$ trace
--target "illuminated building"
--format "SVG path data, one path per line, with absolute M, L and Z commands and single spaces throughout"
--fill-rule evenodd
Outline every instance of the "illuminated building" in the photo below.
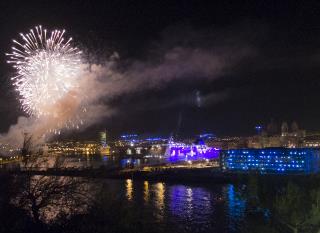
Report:
M 273 122 L 269 123 L 265 130 L 260 126 L 259 130 L 255 136 L 248 138 L 247 145 L 248 148 L 258 148 L 256 149 L 263 148 L 283 147 L 290 148 L 300 148 L 305 147 L 303 142 L 306 135 L 306 131 L 298 128 L 296 121 L 292 123 L 290 129 L 286 121 L 281 124 L 281 130 L 277 132 L 277 125 Z
M 132 155 L 132 149 L 128 148 L 126 151 L 127 156 L 128 155 Z
M 306 174 L 319 172 L 320 153 L 320 149 L 302 148 L 267 148 L 263 149 L 238 149 L 221 151 L 220 157 L 221 165 L 222 169 L 228 171 L 237 171 L 248 172 L 250 171 L 262 173 L 281 173 L 285 174 L 290 173 L 304 173 Z
M 66 155 L 71 154 L 84 154 L 88 155 L 99 154 L 101 150 L 101 148 L 100 144 L 94 141 L 77 142 L 73 141 L 63 141 L 59 142 L 55 142 L 49 143 L 46 144 L 48 148 L 48 153 L 62 154 Z
M 117 155 L 127 155 L 132 156 L 138 158 L 158 158 L 163 157 L 165 149 L 166 148 L 168 139 L 159 137 L 150 137 L 146 138 L 140 137 L 136 134 L 128 134 L 124 135 L 121 135 L 120 139 L 119 139 L 113 143 L 112 150 L 113 151 L 112 154 Z
M 210 147 L 206 146 L 203 142 L 199 144 L 193 144 L 189 145 L 182 143 L 176 143 L 170 142 L 167 149 L 166 154 L 167 157 L 170 162 L 186 161 L 195 160 L 214 159 L 218 159 L 220 150 L 217 148 Z
M 137 140 L 138 142 L 138 135 L 136 134 L 125 134 L 127 135 L 123 135 L 119 136 L 122 138 L 120 139 L 130 144 L 131 146 L 131 144 L 136 142 Z
M 135 151 L 137 155 L 143 154 L 142 153 L 143 148 L 142 147 L 138 147 L 134 149 L 136 150 Z
M 304 147 L 315 148 L 320 147 L 320 132 L 311 132 L 313 133 L 308 133 L 304 139 Z
M 100 139 L 101 145 L 102 147 L 106 147 L 107 145 L 107 134 L 106 130 L 101 132 L 100 133 Z
M 100 152 L 102 155 L 110 155 L 110 148 L 107 144 L 107 134 L 106 130 L 101 132 L 100 133 L 100 141 L 101 145 Z

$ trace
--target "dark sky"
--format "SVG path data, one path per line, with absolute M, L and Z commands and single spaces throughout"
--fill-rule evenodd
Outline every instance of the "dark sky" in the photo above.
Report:
M 12 37 L 16 38 L 18 33 L 40 24 L 50 29 L 65 28 L 83 50 L 90 62 L 102 62 L 114 52 L 119 53 L 123 67 L 138 61 L 142 63 L 161 63 L 163 55 L 175 48 L 208 50 L 220 54 L 228 53 L 228 57 L 236 56 L 236 62 L 227 65 L 225 71 L 213 78 L 194 73 L 192 77 L 180 77 L 156 88 L 139 90 L 120 96 L 107 103 L 117 110 L 115 114 L 98 122 L 85 132 L 92 132 L 105 127 L 114 135 L 126 132 L 167 135 L 178 129 L 181 135 L 191 135 L 201 132 L 212 132 L 218 135 L 251 135 L 256 124 L 266 124 L 272 119 L 279 123 L 297 121 L 300 126 L 309 130 L 320 130 L 320 52 L 319 48 L 320 36 L 320 1 L 271 0 L 265 1 L 184 1 L 85 1 L 42 1 L 36 2 L 3 0 L 0 4 L 1 13 L 0 18 L 0 79 L 1 83 L 0 96 L 0 131 L 5 132 L 23 113 L 17 100 L 17 94 L 10 85 L 9 78 L 12 70 L 6 63 L 4 53 L 10 51 Z

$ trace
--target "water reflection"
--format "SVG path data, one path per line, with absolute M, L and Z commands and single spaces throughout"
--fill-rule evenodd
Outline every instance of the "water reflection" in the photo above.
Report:
M 193 202 L 192 204 L 193 196 L 192 198 L 193 192 L 192 190 L 189 186 L 186 190 L 186 196 L 187 210 L 188 218 L 191 218 L 192 217 L 193 207 Z
M 170 198 L 171 199 L 170 206 L 170 210 L 174 217 L 176 217 L 179 222 L 183 223 L 185 231 L 192 227 L 197 227 L 198 230 L 205 230 L 210 228 L 212 224 L 212 220 L 211 217 L 213 210 L 211 203 L 212 199 L 211 196 L 210 191 L 203 188 L 195 187 L 190 187 L 182 185 L 176 185 L 171 187 Z
M 116 193 L 123 192 L 120 196 L 133 203 L 133 206 L 139 206 L 139 210 L 143 213 L 141 217 L 146 219 L 151 217 L 158 228 L 163 227 L 169 232 L 238 232 L 245 226 L 244 222 L 246 218 L 246 203 L 238 193 L 238 189 L 233 185 L 209 185 L 205 186 L 185 185 L 175 185 L 161 182 L 143 181 L 128 179 L 124 181 L 112 181 L 112 185 Z M 149 216 L 144 216 L 145 213 Z
M 226 196 L 225 199 L 227 200 L 228 208 L 228 212 L 229 220 L 228 218 L 229 223 L 228 224 L 230 228 L 230 229 L 235 230 L 239 229 L 242 221 L 245 217 L 245 201 L 241 199 L 239 195 L 236 191 L 234 185 L 226 185 L 224 188 L 224 192 Z
M 166 232 L 238 232 L 245 226 L 246 216 L 245 212 L 246 208 L 246 203 L 238 193 L 237 187 L 233 185 L 208 185 L 204 186 L 186 185 L 175 185 L 167 183 L 147 181 L 143 181 L 129 179 L 125 180 L 110 180 L 104 181 L 110 185 L 106 190 L 109 193 L 117 195 L 121 202 L 126 201 L 130 201 L 130 205 L 124 205 L 125 210 L 124 212 L 128 211 L 130 217 L 134 216 L 132 221 L 136 222 L 136 217 L 143 220 L 143 224 L 160 229 Z M 126 216 L 121 216 L 121 212 L 119 209 L 119 216 L 122 218 Z M 85 190 L 92 190 L 91 185 Z M 59 207 L 59 211 L 64 209 Z M 109 206 L 107 205 L 98 205 L 101 206 Z
M 126 196 L 129 201 L 131 201 L 133 198 L 133 183 L 132 179 L 127 179 L 126 182 Z
M 165 205 L 164 200 L 165 202 L 165 187 L 164 183 L 156 183 L 154 186 L 155 198 L 154 202 L 156 209 L 157 207 L 158 212 L 157 216 L 158 220 L 162 220 L 164 215 Z
M 148 181 L 144 181 L 144 201 L 147 205 L 149 201 L 149 194 L 150 196 L 149 191 L 149 182 Z

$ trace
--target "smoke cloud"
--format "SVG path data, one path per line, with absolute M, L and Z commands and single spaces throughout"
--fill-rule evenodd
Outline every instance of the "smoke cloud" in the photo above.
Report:
M 163 51 L 155 58 L 147 60 L 143 60 L 125 61 L 126 65 L 122 67 L 122 60 L 118 54 L 114 53 L 109 60 L 102 64 L 83 64 L 81 75 L 76 89 L 72 90 L 53 106 L 48 106 L 48 108 L 54 108 L 55 115 L 38 118 L 29 117 L 19 117 L 17 123 L 10 128 L 7 134 L 1 135 L 0 140 L 11 144 L 21 145 L 23 141 L 23 133 L 29 133 L 37 143 L 42 143 L 56 133 L 67 130 L 64 123 L 68 121 L 74 122 L 73 128 L 81 130 L 107 116 L 116 113 L 116 109 L 107 104 L 115 98 L 125 95 L 146 90 L 160 89 L 169 85 L 174 81 L 206 81 L 214 80 L 230 72 L 238 63 L 243 58 L 252 52 L 246 47 L 240 49 L 228 48 L 216 48 L 210 49 L 176 46 Z M 210 102 L 215 95 L 213 94 L 207 97 Z

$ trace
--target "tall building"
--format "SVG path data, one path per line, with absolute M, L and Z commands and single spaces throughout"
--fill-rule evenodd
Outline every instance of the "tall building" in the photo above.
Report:
M 106 130 L 102 131 L 100 133 L 100 142 L 102 147 L 106 147 L 107 145 L 107 134 Z
M 101 131 L 100 134 L 100 151 L 102 155 L 110 155 L 110 148 L 107 143 L 107 131 L 105 130 L 103 131 Z
M 283 122 L 281 126 L 281 136 L 288 136 L 289 130 L 287 122 Z

